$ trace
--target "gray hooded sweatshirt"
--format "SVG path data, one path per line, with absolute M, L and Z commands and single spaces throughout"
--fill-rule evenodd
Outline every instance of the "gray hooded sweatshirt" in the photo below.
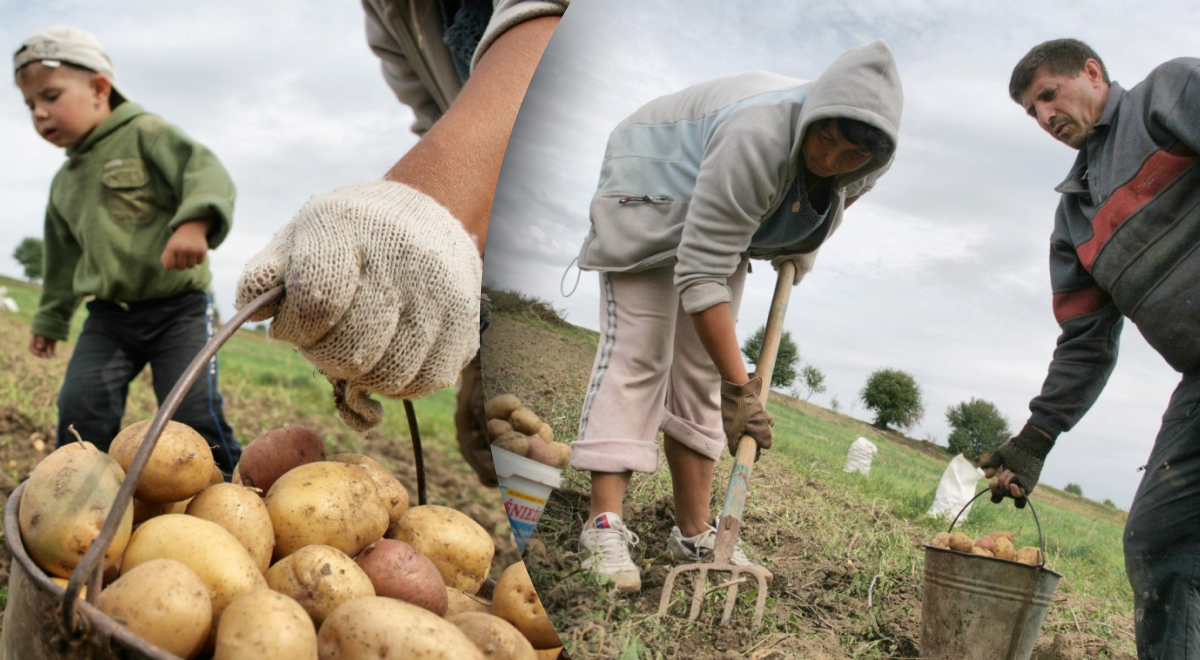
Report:
M 815 81 L 805 81 L 759 71 L 711 80 L 649 102 L 619 124 L 609 138 L 597 191 L 590 207 L 591 228 L 579 256 L 580 269 L 630 273 L 675 263 L 675 280 L 686 312 L 695 313 L 732 299 L 726 282 L 744 255 L 764 259 L 795 255 L 801 273 L 810 270 L 818 248 L 840 225 L 846 199 L 866 193 L 892 162 L 878 159 L 855 171 L 835 178 L 827 217 L 816 230 L 787 245 L 756 246 L 753 240 L 758 227 L 778 213 L 802 173 L 801 142 L 806 129 L 814 122 L 831 118 L 850 118 L 875 126 L 897 142 L 903 92 L 893 55 L 884 42 L 878 41 L 845 52 Z

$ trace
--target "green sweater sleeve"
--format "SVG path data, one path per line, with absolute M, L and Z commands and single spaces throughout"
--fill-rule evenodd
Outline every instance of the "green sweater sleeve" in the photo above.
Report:
M 228 234 L 231 227 L 234 203 L 236 195 L 234 184 L 229 174 L 213 152 L 187 135 L 176 126 L 163 122 L 148 145 L 147 156 L 179 197 L 179 204 L 168 225 L 172 231 L 189 221 L 207 218 L 213 221 L 207 237 L 210 249 L 216 249 Z
M 55 340 L 67 340 L 71 318 L 80 301 L 73 288 L 73 281 L 76 265 L 82 253 L 81 248 L 72 235 L 66 223 L 55 211 L 53 205 L 49 205 L 45 216 L 43 286 L 39 307 L 33 319 L 31 330 L 32 334 Z

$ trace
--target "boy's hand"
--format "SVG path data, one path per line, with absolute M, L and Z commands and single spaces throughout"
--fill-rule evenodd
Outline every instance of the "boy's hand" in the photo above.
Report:
M 269 335 L 292 343 L 334 384 L 335 400 L 346 424 L 361 431 L 380 423 L 383 408 L 367 394 L 372 391 L 391 398 L 417 398 L 453 384 L 478 349 L 481 262 L 475 243 L 459 221 L 432 198 L 406 185 L 390 181 L 375 181 L 346 187 L 310 201 L 274 238 L 269 246 L 250 261 L 239 280 L 236 305 L 239 309 L 277 284 L 286 286 L 283 298 L 250 318 L 258 322 L 274 316 Z
M 50 358 L 54 357 L 56 348 L 57 340 L 32 334 L 29 347 L 32 354 L 38 357 L 45 358 Z
M 182 223 L 175 231 L 168 241 L 160 260 L 164 268 L 168 270 L 185 270 L 198 266 L 204 261 L 208 248 L 207 235 L 211 226 L 211 220 L 201 219 Z

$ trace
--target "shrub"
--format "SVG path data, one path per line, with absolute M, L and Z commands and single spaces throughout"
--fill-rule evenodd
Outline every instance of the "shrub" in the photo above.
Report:
M 912 376 L 902 371 L 889 369 L 881 369 L 872 373 L 860 393 L 860 397 L 867 408 L 875 411 L 874 425 L 879 428 L 887 428 L 894 425 L 900 428 L 909 428 L 920 420 L 924 413 L 920 389 Z
M 1066 492 L 1082 497 L 1083 493 L 1081 486 L 1077 484 L 1073 483 L 1069 483 L 1062 489 Z

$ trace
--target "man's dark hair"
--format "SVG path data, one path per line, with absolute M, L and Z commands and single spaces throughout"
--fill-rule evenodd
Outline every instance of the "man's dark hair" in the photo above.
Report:
M 882 129 L 858 120 L 846 118 L 838 118 L 838 131 L 845 140 L 856 146 L 867 148 L 871 153 L 873 160 L 885 160 L 890 157 L 895 147 L 895 143 Z M 828 119 L 818 124 L 819 128 L 824 128 L 832 119 Z
M 1010 96 L 1014 102 L 1021 104 L 1020 98 L 1040 70 L 1045 69 L 1048 74 L 1074 76 L 1082 71 L 1088 59 L 1095 59 L 1100 65 L 1104 83 L 1111 83 L 1106 67 L 1100 57 L 1090 46 L 1076 39 L 1067 38 L 1043 42 L 1030 50 L 1014 67 L 1009 86 Z

